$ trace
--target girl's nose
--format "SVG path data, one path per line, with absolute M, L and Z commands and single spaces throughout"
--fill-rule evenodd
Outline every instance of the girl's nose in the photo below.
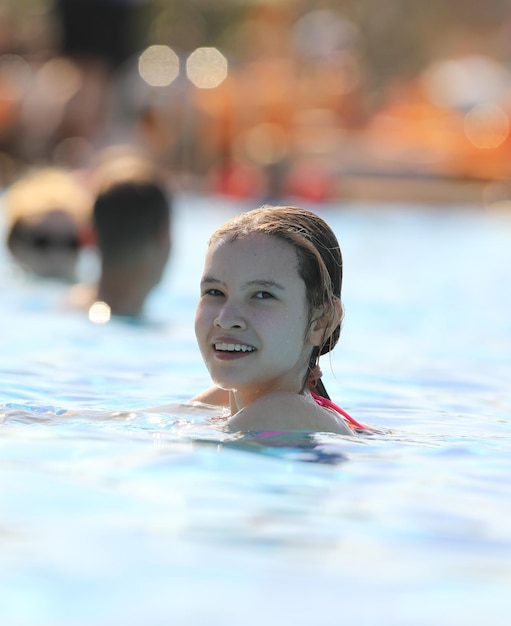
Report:
M 226 302 L 219 311 L 214 321 L 215 326 L 219 328 L 226 329 L 238 328 L 242 329 L 246 328 L 246 323 L 236 306 L 231 303 Z

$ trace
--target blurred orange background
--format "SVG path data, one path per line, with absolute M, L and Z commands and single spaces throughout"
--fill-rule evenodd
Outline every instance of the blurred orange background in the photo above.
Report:
M 318 202 L 341 198 L 360 199 L 499 202 L 509 197 L 511 174 L 511 4 L 504 0 L 276 0 L 272 1 L 146 0 L 4 0 L 0 12 L 0 185 L 7 185 L 29 164 L 57 164 L 77 168 L 86 167 L 97 151 L 116 143 L 133 143 L 149 151 L 177 188 L 269 200 L 292 196 Z

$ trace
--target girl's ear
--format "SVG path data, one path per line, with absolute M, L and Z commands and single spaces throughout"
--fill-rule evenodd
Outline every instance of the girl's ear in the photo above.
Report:
M 324 310 L 317 311 L 311 323 L 308 339 L 309 343 L 314 346 L 322 346 L 325 342 L 330 337 L 341 321 L 343 314 L 343 310 L 341 302 L 336 299 L 332 306 L 328 312 L 324 312 Z

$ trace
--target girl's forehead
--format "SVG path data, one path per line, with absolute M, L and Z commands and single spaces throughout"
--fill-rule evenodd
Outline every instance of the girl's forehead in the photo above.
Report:
M 227 237 L 212 242 L 208 248 L 207 254 L 211 257 L 235 256 L 261 260 L 265 259 L 270 255 L 273 257 L 285 257 L 289 260 L 291 259 L 296 263 L 297 256 L 293 247 L 285 241 L 277 237 L 258 233 L 231 238 Z
M 264 271 L 280 272 L 285 270 L 298 276 L 298 265 L 296 252 L 290 244 L 276 237 L 262 234 L 250 234 L 235 239 L 225 238 L 212 242 L 207 250 L 205 267 L 211 269 L 217 268 L 229 272 L 248 271 L 255 272 L 259 270 Z

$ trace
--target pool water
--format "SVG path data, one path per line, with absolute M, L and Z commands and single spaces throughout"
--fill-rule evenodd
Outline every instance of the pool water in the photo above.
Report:
M 146 324 L 91 324 L 83 314 L 62 310 L 63 288 L 24 279 L 10 264 L 5 250 L 0 250 L 0 279 L 2 283 L 0 378 L 0 622 L 3 626 L 274 625 L 339 624 L 409 626 L 508 624 L 511 607 L 511 356 L 511 212 L 461 207 L 338 205 L 313 207 L 332 224 L 343 249 L 345 267 L 344 300 L 346 314 L 340 344 L 321 365 L 330 395 L 359 420 L 380 427 L 383 433 L 355 438 L 317 434 L 311 448 L 249 446 L 212 425 L 209 410 L 190 410 L 185 401 L 210 383 L 193 336 L 193 315 L 207 237 L 218 224 L 247 206 L 219 199 L 182 195 L 177 198 L 172 257 L 163 281 L 148 301 Z M 85 257 L 82 269 L 84 276 L 94 273 L 94 259 Z M 166 411 L 148 408 L 168 404 Z

